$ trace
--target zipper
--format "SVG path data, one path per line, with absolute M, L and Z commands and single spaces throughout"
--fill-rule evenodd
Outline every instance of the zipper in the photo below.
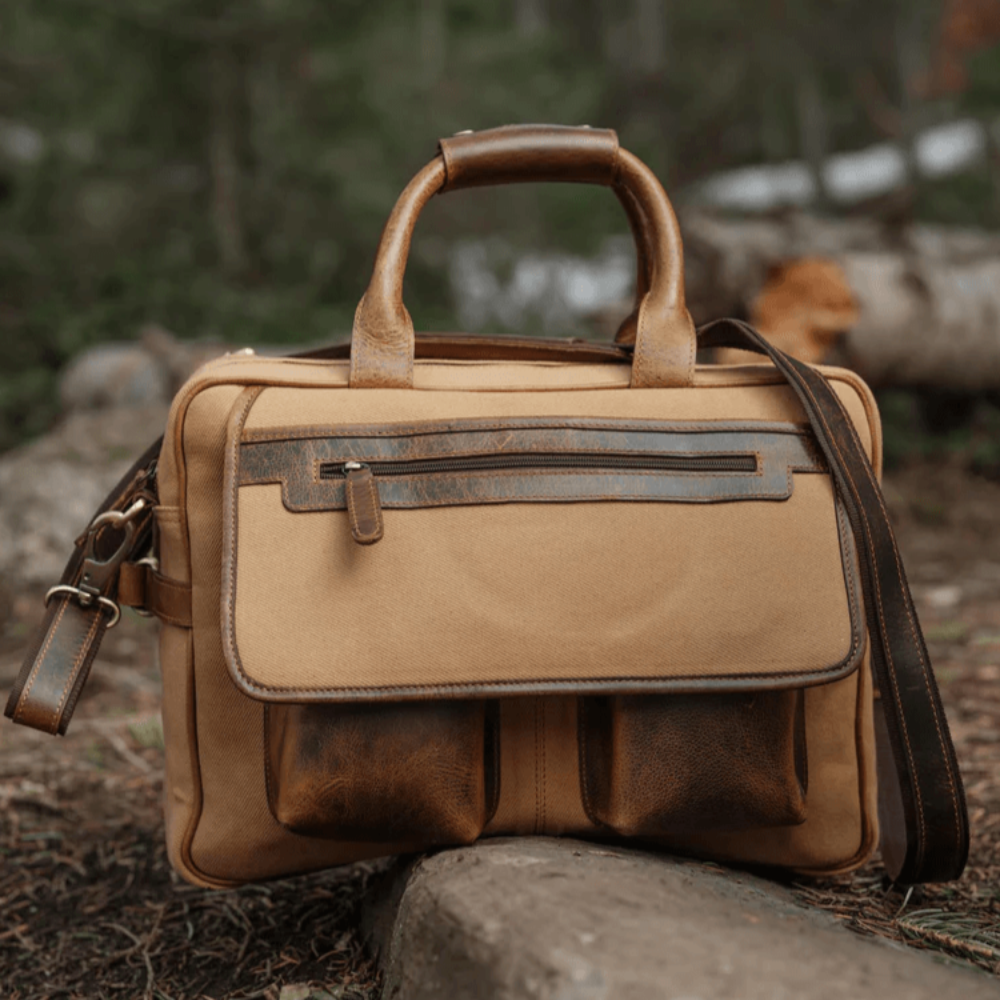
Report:
M 369 468 L 374 476 L 430 475 L 449 472 L 498 471 L 541 468 L 564 468 L 681 472 L 734 472 L 752 473 L 757 471 L 757 456 L 741 454 L 701 456 L 569 453 L 524 453 L 499 456 L 492 455 L 401 461 L 383 461 L 332 463 L 321 463 L 319 474 L 321 479 L 345 478 L 351 469 Z
M 344 480 L 347 506 L 354 540 L 360 544 L 372 544 L 382 538 L 384 528 L 377 479 L 383 477 L 430 475 L 453 472 L 505 471 L 523 469 L 599 469 L 642 472 L 752 473 L 757 472 L 757 457 L 751 454 L 689 455 L 644 455 L 613 453 L 565 453 L 530 453 L 393 461 L 321 463 L 319 470 L 320 480 Z

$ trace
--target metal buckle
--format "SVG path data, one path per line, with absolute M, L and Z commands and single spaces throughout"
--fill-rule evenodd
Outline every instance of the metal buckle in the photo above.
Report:
M 53 597 L 62 594 L 76 598 L 78 604 L 84 609 L 92 607 L 95 603 L 99 606 L 111 609 L 112 615 L 105 628 L 110 629 L 116 626 L 121 618 L 121 607 L 114 601 L 101 595 L 91 593 L 81 588 L 68 585 L 59 585 L 50 589 L 45 596 L 45 606 L 49 605 Z
M 96 571 L 100 580 L 107 580 L 128 557 L 136 534 L 134 519 L 150 505 L 145 498 L 139 497 L 124 511 L 108 511 L 97 516 L 88 527 L 82 565 L 83 569 L 80 585 L 61 584 L 50 589 L 45 595 L 45 606 L 49 605 L 54 597 L 64 595 L 75 599 L 81 608 L 88 609 L 95 605 L 110 610 L 111 617 L 106 626 L 107 630 L 115 627 L 121 619 L 121 608 L 117 602 L 101 594 L 97 586 L 87 582 Z M 104 561 L 95 558 L 96 539 L 105 526 L 124 531 L 124 539 L 113 555 Z
M 154 573 L 159 571 L 159 559 L 155 556 L 150 554 L 137 561 L 134 565 L 141 566 L 147 566 L 151 568 Z M 134 607 L 133 611 L 140 616 L 146 618 L 152 618 L 156 615 L 145 608 Z

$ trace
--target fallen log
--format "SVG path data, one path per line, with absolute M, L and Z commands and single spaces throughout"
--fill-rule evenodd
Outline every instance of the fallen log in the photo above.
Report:
M 857 306 L 857 320 L 844 333 L 844 360 L 875 386 L 932 386 L 972 392 L 1000 389 L 1000 234 L 926 226 L 890 230 L 873 220 L 835 220 L 796 215 L 779 220 L 729 220 L 690 211 L 680 218 L 685 238 L 688 299 L 696 323 L 726 314 L 755 318 L 755 303 L 768 282 L 773 286 L 793 261 L 824 259 L 837 266 Z M 798 282 L 797 297 L 784 303 L 806 321 L 811 310 L 827 324 L 829 284 Z

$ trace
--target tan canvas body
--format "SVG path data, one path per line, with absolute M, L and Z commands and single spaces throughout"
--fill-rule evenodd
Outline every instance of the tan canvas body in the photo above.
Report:
M 273 778 L 291 788 L 295 771 L 265 758 L 287 705 L 378 714 L 378 704 L 491 704 L 496 771 L 472 797 L 494 794 L 482 834 L 541 833 L 612 837 L 601 810 L 628 811 L 629 797 L 589 798 L 603 777 L 581 777 L 581 736 L 611 712 L 610 732 L 626 747 L 631 724 L 641 747 L 644 705 L 681 698 L 793 699 L 808 770 L 803 802 L 783 803 L 793 820 L 735 830 L 680 829 L 657 841 L 694 854 L 822 872 L 842 871 L 864 862 L 877 844 L 871 683 L 857 568 L 849 531 L 822 462 L 788 473 L 786 496 L 712 500 L 622 499 L 518 493 L 512 502 L 434 502 L 384 509 L 384 538 L 370 547 L 354 544 L 344 507 L 313 472 L 307 484 L 319 509 L 288 509 L 286 468 L 270 482 L 247 481 L 249 448 L 263 443 L 336 440 L 382 428 L 420 429 L 417 447 L 453 448 L 451 428 L 541 427 L 540 435 L 575 427 L 766 428 L 802 429 L 807 421 L 792 392 L 769 367 L 699 368 L 690 387 L 630 388 L 630 367 L 622 363 L 416 361 L 413 388 L 350 389 L 347 362 L 232 358 L 199 371 L 174 402 L 160 463 L 157 519 L 162 572 L 192 586 L 193 628 L 163 626 L 164 727 L 168 747 L 167 824 L 171 860 L 190 880 L 214 886 L 272 877 L 425 846 L 419 835 L 396 842 L 291 833 L 275 816 Z M 826 369 L 875 466 L 881 461 L 878 420 L 869 390 L 850 372 Z M 615 771 L 616 789 L 633 780 Z

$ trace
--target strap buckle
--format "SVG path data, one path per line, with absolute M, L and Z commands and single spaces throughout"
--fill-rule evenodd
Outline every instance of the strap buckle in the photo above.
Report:
M 60 584 L 46 592 L 45 603 L 47 607 L 53 598 L 62 595 L 75 599 L 81 608 L 88 609 L 96 605 L 111 612 L 111 616 L 106 625 L 107 630 L 115 627 L 121 619 L 121 606 L 101 592 L 117 574 L 118 570 L 132 552 L 137 531 L 136 520 L 149 506 L 147 497 L 139 496 L 126 510 L 111 510 L 100 514 L 90 523 L 85 536 L 83 558 L 79 584 Z M 124 535 L 122 542 L 114 553 L 106 559 L 97 559 L 96 550 L 97 537 L 106 528 L 122 531 Z
M 57 585 L 46 593 L 44 602 L 47 607 L 53 598 L 60 595 L 68 595 L 76 598 L 77 602 L 82 608 L 87 609 L 96 604 L 111 610 L 112 616 L 105 627 L 109 629 L 114 628 L 121 619 L 121 608 L 116 602 L 99 594 L 94 594 L 82 588 L 69 585 Z

